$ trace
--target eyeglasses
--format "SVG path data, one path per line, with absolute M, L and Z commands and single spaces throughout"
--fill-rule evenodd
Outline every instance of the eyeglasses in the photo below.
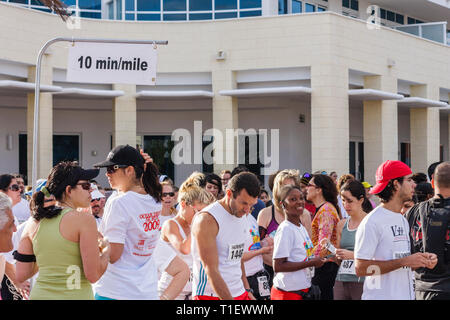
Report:
M 18 191 L 20 190 L 20 186 L 18 184 L 14 184 L 12 185 L 8 188 L 12 191 Z
M 168 196 L 173 197 L 176 195 L 174 194 L 176 193 L 172 192 L 165 193 L 163 191 L 162 196 L 163 197 L 167 197 Z
M 320 188 L 317 186 L 312 184 L 308 184 L 307 187 L 309 187 Z
M 83 190 L 90 190 L 91 186 L 91 183 L 89 182 L 85 182 L 81 183 L 77 183 L 76 185 L 80 185 L 81 186 Z
M 127 165 L 113 165 L 106 167 L 106 169 L 107 173 L 112 174 L 117 170 L 120 168 L 125 168 L 129 166 Z

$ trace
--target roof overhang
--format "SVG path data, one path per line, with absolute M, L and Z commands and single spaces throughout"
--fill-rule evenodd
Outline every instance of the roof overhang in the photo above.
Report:
M 374 100 L 400 100 L 404 99 L 404 95 L 384 91 L 372 89 L 352 89 L 348 91 L 349 97 L 350 98 L 356 100 L 361 100 L 365 101 Z
M 94 89 L 72 88 L 64 88 L 59 92 L 55 93 L 55 96 L 61 97 L 74 98 L 91 98 L 95 99 L 108 98 L 113 98 L 125 95 L 123 90 L 102 90 Z
M 446 107 L 449 105 L 446 103 L 441 101 L 428 99 L 417 97 L 407 97 L 397 102 L 399 107 L 417 108 L 436 107 Z
M 11 80 L 0 80 L 0 92 L 4 93 L 21 94 L 35 93 L 35 83 L 19 81 Z M 40 93 L 46 93 L 59 92 L 63 89 L 60 86 L 46 85 L 40 84 Z
M 296 86 L 290 87 L 275 87 L 263 88 L 241 89 L 225 90 L 219 91 L 219 94 L 223 96 L 242 97 L 255 97 L 278 96 L 306 96 L 311 94 L 312 89 L 308 87 Z
M 135 97 L 138 99 L 149 100 L 159 100 L 164 99 L 170 100 L 175 99 L 210 99 L 214 96 L 213 92 L 201 90 L 175 90 L 169 91 L 171 90 L 144 90 L 136 93 Z

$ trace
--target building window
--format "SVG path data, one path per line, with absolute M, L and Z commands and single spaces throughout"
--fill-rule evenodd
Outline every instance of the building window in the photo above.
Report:
M 163 20 L 166 21 L 182 21 L 187 19 L 186 16 L 186 14 L 164 14 L 163 16 Z
M 388 10 L 387 13 L 387 20 L 394 22 L 395 22 L 395 13 L 391 11 Z
M 342 0 L 342 6 L 346 8 L 350 8 L 350 0 Z
M 278 13 L 279 15 L 283 14 L 287 14 L 288 12 L 288 5 L 287 0 L 279 0 L 278 3 Z
M 237 9 L 237 0 L 215 0 L 215 10 L 224 10 Z
M 406 164 L 411 167 L 411 147 L 410 143 L 401 143 L 401 155 L 400 160 Z
M 292 6 L 292 13 L 302 13 L 302 2 L 297 0 L 292 0 L 291 4 Z
M 351 0 L 351 3 L 350 8 L 356 11 L 360 10 L 359 9 L 359 5 L 358 0 Z
M 315 12 L 316 7 L 314 7 L 316 6 L 308 3 L 306 3 L 305 6 L 305 12 Z
M 224 19 L 237 18 L 237 12 L 216 12 L 215 15 L 215 19 Z
M 189 20 L 212 20 L 212 13 L 191 13 L 189 16 Z
M 142 21 L 160 21 L 161 19 L 161 15 L 159 14 L 137 14 L 137 20 Z
M 140 11 L 160 11 L 161 9 L 160 4 L 160 0 L 137 0 L 137 10 Z
M 322 6 L 318 6 L 317 9 L 318 12 L 322 12 L 327 11 L 327 8 Z
M 164 11 L 186 11 L 186 0 L 163 0 L 163 7 Z
M 255 11 L 240 11 L 240 15 L 239 16 L 243 18 L 247 17 L 251 17 L 260 16 L 262 15 L 262 11 L 261 10 L 257 10 Z
M 125 5 L 126 11 L 134 11 L 135 9 L 135 1 L 133 0 L 126 0 Z
M 261 1 L 262 0 L 240 0 L 240 9 L 261 8 L 260 7 L 262 6 Z
M 404 16 L 400 14 L 396 14 L 396 19 L 395 17 L 396 22 L 400 24 L 404 24 Z
M 170 135 L 149 136 L 145 135 L 144 138 L 144 152 L 150 154 L 153 159 L 153 161 L 157 166 L 161 175 L 165 175 L 169 176 L 174 181 L 174 163 L 172 162 L 171 155 L 174 145 Z
M 192 11 L 208 11 L 212 10 L 212 0 L 196 0 L 194 1 L 189 1 L 189 10 Z

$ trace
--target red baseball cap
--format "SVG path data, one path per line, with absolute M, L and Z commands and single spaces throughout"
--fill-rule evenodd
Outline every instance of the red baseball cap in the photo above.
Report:
M 378 167 L 376 174 L 376 184 L 370 191 L 371 194 L 377 194 L 383 191 L 388 184 L 390 180 L 412 174 L 410 167 L 404 163 L 400 161 L 387 160 Z

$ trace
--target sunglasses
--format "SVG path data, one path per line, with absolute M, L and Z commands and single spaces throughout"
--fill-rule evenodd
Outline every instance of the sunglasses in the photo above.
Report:
M 176 193 L 172 192 L 165 193 L 163 191 L 162 196 L 162 197 L 171 196 L 169 197 L 173 197 L 176 195 L 174 194 Z
M 120 168 L 125 168 L 129 166 L 127 165 L 113 165 L 106 167 L 106 169 L 107 173 L 111 174 L 116 173 L 114 172 Z
M 75 185 L 79 185 L 81 186 L 83 190 L 90 190 L 91 186 L 91 183 L 89 182 L 86 182 L 82 183 L 78 183 Z
M 102 199 L 99 198 L 95 198 L 97 199 L 92 199 L 91 202 L 92 203 L 96 201 L 100 201 Z
M 309 187 L 320 188 L 317 186 L 312 184 L 308 184 L 307 187 Z
M 12 191 L 18 191 L 20 190 L 20 186 L 18 184 L 14 184 L 12 185 L 8 188 Z

